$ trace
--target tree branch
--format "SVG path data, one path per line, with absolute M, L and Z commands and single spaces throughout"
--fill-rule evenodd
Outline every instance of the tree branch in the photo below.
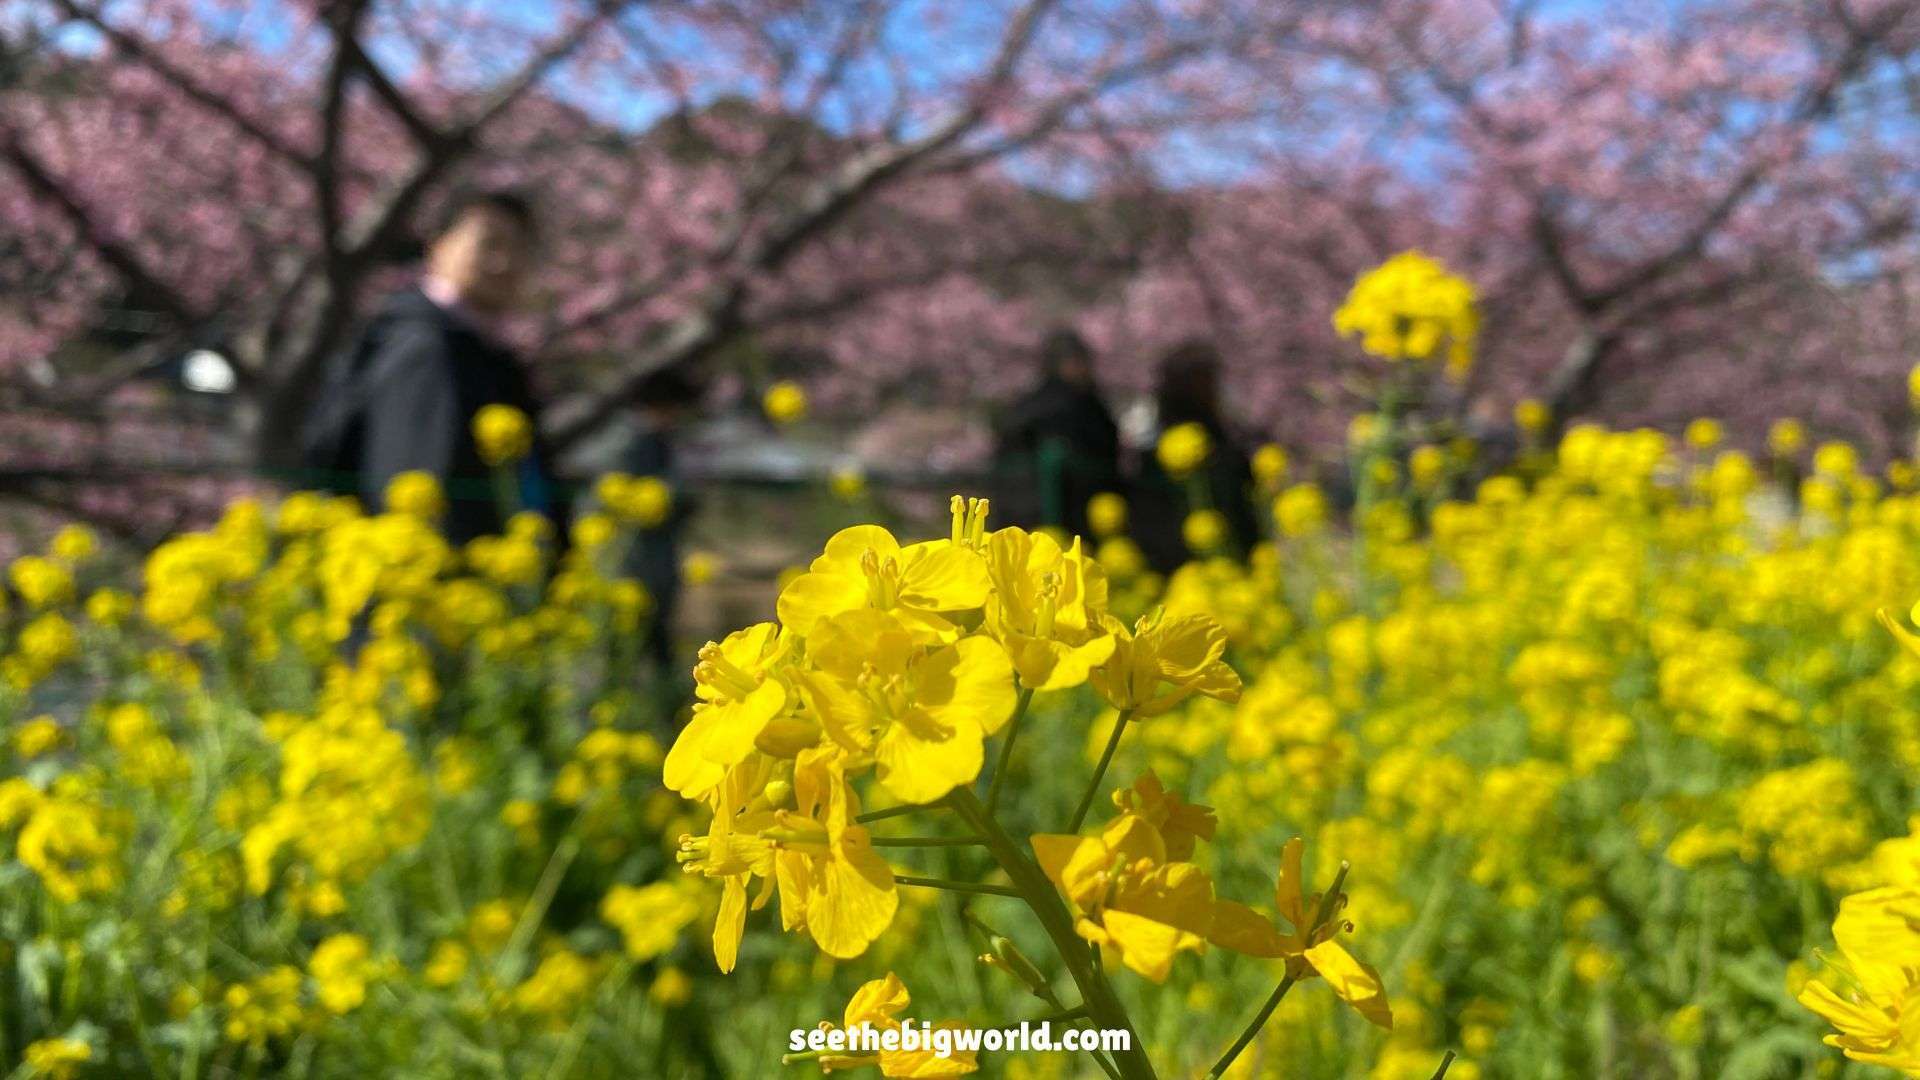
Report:
M 100 259 L 124 278 L 143 299 L 156 304 L 176 323 L 190 326 L 202 317 L 183 296 L 157 276 L 131 247 L 108 234 L 79 200 L 24 144 L 10 126 L 0 127 L 0 156 L 10 162 L 32 192 L 53 206 Z
M 303 170 L 313 170 L 314 160 L 240 109 L 235 102 L 206 87 L 188 73 L 162 57 L 139 38 L 112 24 L 97 10 L 83 7 L 72 0 L 56 0 L 56 7 L 70 19 L 86 23 L 113 43 L 115 47 L 163 79 L 188 99 L 224 119 L 275 155 Z

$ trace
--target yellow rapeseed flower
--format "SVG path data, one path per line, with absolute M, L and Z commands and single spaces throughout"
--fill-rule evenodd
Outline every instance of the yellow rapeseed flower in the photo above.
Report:
M 69 524 L 58 531 L 50 542 L 49 552 L 54 558 L 71 565 L 83 562 L 91 558 L 98 548 L 97 539 L 93 531 L 80 524 Z
M 20 724 L 12 733 L 13 751 L 23 759 L 36 758 L 56 748 L 64 739 L 64 733 L 58 722 L 50 716 L 43 715 Z
M 1806 435 L 1805 427 L 1800 421 L 1793 419 L 1783 419 L 1773 422 L 1768 433 L 1768 445 L 1775 454 L 1782 457 L 1790 457 L 1798 453 L 1805 445 Z
M 803 697 L 831 740 L 847 754 L 874 761 L 879 781 L 896 799 L 910 803 L 931 803 L 978 776 L 983 763 L 983 740 L 996 733 L 1011 715 L 1015 699 L 1012 665 L 1005 650 L 991 638 L 973 636 L 929 650 L 920 647 L 911 631 L 891 613 L 858 608 L 817 623 L 807 645 L 815 669 L 795 675 Z
M 1432 359 L 1445 347 L 1448 372 L 1458 378 L 1471 364 L 1479 320 L 1472 284 L 1448 272 L 1442 264 L 1418 251 L 1406 251 L 1360 276 L 1332 321 L 1341 337 L 1358 336 L 1366 353 L 1391 361 Z
M 428 522 L 437 521 L 446 511 L 446 501 L 437 478 L 431 473 L 416 470 L 399 473 L 390 480 L 384 494 L 385 506 L 394 513 L 404 514 Z
M 22 1060 L 28 1077 L 50 1080 L 71 1080 L 85 1064 L 92 1059 L 92 1048 L 88 1042 L 63 1037 L 35 1041 L 26 1047 Z
M 1168 475 L 1176 479 L 1182 478 L 1205 465 L 1212 452 L 1211 439 L 1205 427 L 1197 422 L 1188 422 L 1172 426 L 1161 434 L 1156 447 L 1157 460 Z
M 808 409 L 808 399 L 806 393 L 797 383 L 787 380 L 772 382 L 762 396 L 762 406 L 766 416 L 776 424 L 786 426 L 803 419 Z
M 1113 492 L 1100 492 L 1091 497 L 1086 508 L 1089 526 L 1096 537 L 1107 538 L 1124 532 L 1127 526 L 1128 508 L 1125 498 Z
M 978 552 L 968 545 L 950 540 L 901 545 L 886 529 L 873 525 L 857 525 L 836 533 L 806 571 L 781 592 L 776 606 L 781 623 L 791 631 L 806 637 L 820 620 L 863 607 L 897 614 L 924 640 L 945 640 L 957 635 L 952 616 L 981 608 L 990 590 L 987 569 Z
M 1110 616 L 1106 625 L 1117 641 L 1111 661 L 1092 672 L 1092 686 L 1116 709 L 1129 710 L 1138 718 L 1164 713 L 1193 694 L 1230 702 L 1239 699 L 1241 679 L 1223 659 L 1226 645 L 1225 633 L 1216 621 L 1204 615 L 1168 617 L 1156 611 L 1142 618 L 1130 629 Z
M 1191 512 L 1182 522 L 1182 539 L 1189 549 L 1197 554 L 1204 555 L 1218 551 L 1226 541 L 1228 533 L 1228 524 L 1224 516 L 1217 510 L 1204 509 Z
M 661 969 L 649 986 L 648 997 L 655 1005 L 670 1009 L 686 1004 L 692 998 L 694 986 L 692 979 L 680 967 L 666 966 Z
M 643 529 L 657 528 L 667 520 L 673 508 L 672 488 L 658 476 L 635 477 L 620 473 L 609 473 L 600 477 L 595 486 L 595 496 L 602 506 L 620 520 Z
M 844 466 L 834 470 L 829 479 L 830 490 L 839 499 L 850 502 L 855 501 L 864 496 L 867 490 L 866 476 L 857 466 Z
M 1831 959 L 1829 977 L 1808 981 L 1797 997 L 1800 1003 L 1831 1023 L 1839 1032 L 1825 1036 L 1826 1044 L 1842 1049 L 1849 1059 L 1899 1070 L 1909 1076 L 1920 1075 L 1920 1036 L 1912 1031 L 1914 1003 L 1920 990 L 1920 893 L 1908 886 L 1895 886 L 1856 894 L 1843 899 L 1832 929 L 1839 954 Z
M 914 1050 L 894 1049 L 830 1051 L 817 1057 L 823 1071 L 832 1072 L 866 1066 L 877 1066 L 883 1078 L 950 1077 L 970 1074 L 978 1070 L 976 1050 L 956 1050 L 946 1057 L 939 1056 L 935 1048 L 924 1045 Z M 909 992 L 896 974 L 890 972 L 883 978 L 865 983 L 854 993 L 844 1012 L 842 1031 L 870 1028 L 877 1032 L 898 1031 L 903 1025 L 898 1016 L 910 1003 Z M 931 1025 L 939 1029 L 965 1027 L 956 1020 Z M 820 1025 L 829 1032 L 835 1031 L 834 1025 L 824 1022 Z
M 1156 983 L 1167 980 L 1175 956 L 1182 951 L 1204 952 L 1213 917 L 1213 885 L 1205 871 L 1190 862 L 1171 859 L 1162 832 L 1136 813 L 1121 813 L 1096 837 L 1038 834 L 1031 839 L 1038 863 L 1073 906 L 1078 935 L 1115 953 L 1125 967 Z
M 1277 491 L 1286 476 L 1289 464 L 1287 452 L 1279 445 L 1268 443 L 1257 449 L 1251 459 L 1251 467 L 1257 485 L 1264 491 Z
M 677 882 L 659 882 L 639 887 L 616 885 L 606 893 L 600 906 L 601 917 L 621 933 L 627 957 L 637 961 L 648 961 L 670 950 L 678 940 L 681 930 L 701 915 L 700 901 L 682 884 Z
M 1285 844 L 1275 892 L 1275 909 L 1286 926 L 1284 930 L 1247 906 L 1230 901 L 1219 901 L 1215 906 L 1212 942 L 1221 947 L 1253 956 L 1285 959 L 1288 974 L 1297 978 L 1324 977 L 1334 992 L 1370 1022 L 1391 1030 L 1392 1014 L 1378 973 L 1370 966 L 1353 958 L 1337 939 L 1352 926 L 1339 914 L 1345 905 L 1345 895 L 1337 893 L 1330 897 L 1304 893 L 1303 842 L 1295 837 Z
M 712 553 L 701 551 L 687 553 L 680 568 L 683 581 L 689 586 L 698 587 L 710 583 L 719 572 L 719 561 Z
M 497 403 L 484 406 L 473 416 L 472 434 L 477 451 L 487 465 L 498 467 L 518 460 L 531 451 L 533 434 L 532 424 L 526 413 L 515 407 Z
M 44 610 L 71 602 L 74 597 L 75 584 L 72 572 L 67 563 L 36 555 L 27 555 L 14 560 L 8 569 L 8 576 L 18 594 L 30 608 Z
M 1722 425 L 1716 420 L 1704 417 L 1695 419 L 1688 424 L 1685 430 L 1684 439 L 1688 447 L 1696 451 L 1704 451 L 1712 449 L 1723 441 L 1724 433 Z
M 309 971 L 316 987 L 316 997 L 322 1007 L 334 1015 L 344 1015 L 361 1006 L 366 1000 L 368 984 L 374 973 L 369 942 L 359 934 L 341 933 L 328 937 L 316 946 L 309 960 Z

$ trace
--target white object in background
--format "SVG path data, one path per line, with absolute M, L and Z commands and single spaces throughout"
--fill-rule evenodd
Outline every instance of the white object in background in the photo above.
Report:
M 229 360 L 217 352 L 207 349 L 199 349 L 188 354 L 183 361 L 181 375 L 182 384 L 189 390 L 204 393 L 223 394 L 232 393 L 237 384 L 236 374 Z

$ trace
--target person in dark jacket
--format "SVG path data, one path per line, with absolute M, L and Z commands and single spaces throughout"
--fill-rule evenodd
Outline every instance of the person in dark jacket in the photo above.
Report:
M 348 437 L 348 471 L 358 474 L 358 492 L 369 509 L 381 509 L 387 485 L 396 474 L 418 469 L 439 478 L 449 503 L 444 530 L 454 543 L 502 531 L 504 516 L 490 468 L 481 460 L 472 431 L 474 415 L 487 405 L 506 404 L 535 419 L 539 412 L 522 368 L 496 332 L 495 322 L 515 307 L 534 259 L 536 231 L 531 203 L 517 194 L 496 191 L 471 193 L 454 200 L 428 248 L 422 283 L 389 297 L 369 324 L 360 346 L 348 353 L 360 379 L 373 379 Z M 547 447 L 536 437 L 533 449 L 514 469 L 519 507 L 548 514 L 564 537 L 564 511 Z
M 681 537 L 697 506 L 676 464 L 676 439 L 688 415 L 700 402 L 705 389 L 685 368 L 665 368 L 646 377 L 635 392 L 635 432 L 620 461 L 622 471 L 637 477 L 654 477 L 666 483 L 672 494 L 672 507 L 665 522 L 640 534 L 627 555 L 624 572 L 644 585 L 653 601 L 647 646 L 662 672 L 675 672 L 672 635 L 681 585 Z
M 1113 416 L 1100 395 L 1094 379 L 1092 351 L 1079 335 L 1063 328 L 1048 335 L 1039 353 L 1042 376 L 1038 385 L 1009 409 L 996 429 L 994 517 L 1001 523 L 1027 526 L 1058 525 L 1075 535 L 1088 536 L 1087 505 L 1093 494 L 1118 489 L 1119 434 Z
M 1250 458 L 1225 423 L 1220 404 L 1221 359 L 1216 349 L 1206 341 L 1190 340 L 1173 347 L 1160 359 L 1155 396 L 1158 429 L 1162 433 L 1181 424 L 1196 423 L 1207 432 L 1212 451 L 1199 476 L 1211 505 L 1226 519 L 1231 547 L 1243 557 L 1260 538 L 1252 499 L 1253 479 Z M 1193 501 L 1186 482 L 1168 477 L 1151 447 L 1142 456 L 1131 503 L 1134 538 L 1153 567 L 1162 573 L 1173 571 L 1190 558 L 1181 529 Z

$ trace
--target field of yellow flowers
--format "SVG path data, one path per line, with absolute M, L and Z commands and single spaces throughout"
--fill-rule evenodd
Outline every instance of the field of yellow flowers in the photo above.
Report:
M 377 516 L 324 494 L 234 505 L 213 529 L 174 537 L 128 569 L 77 526 L 5 569 L 0 644 L 0 1065 L 13 1077 L 755 1077 L 861 1068 L 891 1077 L 1720 1078 L 1920 1075 L 1920 639 L 1903 612 L 1920 594 L 1920 497 L 1910 462 L 1870 477 L 1845 443 L 1809 447 L 1797 423 L 1776 425 L 1759 460 L 1725 447 L 1718 424 L 1697 420 L 1682 438 L 1577 425 L 1549 445 L 1545 410 L 1525 404 L 1515 418 L 1531 440 L 1512 469 L 1482 478 L 1469 444 L 1414 422 L 1417 364 L 1449 377 L 1471 362 L 1472 290 L 1413 254 L 1365 277 L 1335 319 L 1393 372 L 1351 438 L 1356 505 L 1343 516 L 1271 446 L 1252 459 L 1266 537 L 1235 553 L 1219 511 L 1197 493 L 1183 531 L 1195 559 L 1165 579 L 1148 572 L 1117 494 L 1093 499 L 1090 538 L 995 527 L 986 501 L 955 496 L 944 535 L 914 536 L 863 523 L 821 538 L 820 556 L 782 578 L 776 617 L 706 644 L 686 681 L 645 663 L 646 591 L 613 573 L 637 535 L 667 519 L 673 496 L 658 481 L 607 476 L 565 539 L 536 515 L 456 549 L 436 529 L 445 501 L 431 477 L 402 475 Z M 1097 1053 L 801 1049 L 794 1032 L 1009 1027 L 1025 1020 L 1126 1034 Z M 1204 429 L 1174 427 L 1158 445 L 1168 475 L 1193 477 L 1213 453 Z M 526 418 L 493 413 L 482 434 L 507 462 Z M 795 386 L 769 412 L 805 411 Z
M 778 618 L 703 649 L 684 731 L 639 661 L 644 592 L 605 572 L 659 500 L 610 483 L 560 559 L 536 518 L 456 552 L 433 529 L 437 492 L 415 479 L 379 517 L 322 495 L 235 506 L 216 527 L 163 544 L 135 583 L 119 580 L 79 528 L 11 567 L 0 700 L 0 1058 L 23 1076 L 762 1076 L 776 1072 L 791 1029 L 908 1015 L 990 1028 L 1029 1018 L 1132 1030 L 1135 1050 L 1097 1065 L 1122 1076 L 1256 1076 L 1367 1077 L 1460 1077 L 1777 1077 L 1867 1075 L 1847 1055 L 1920 1072 L 1920 1042 L 1903 1022 L 1920 956 L 1920 838 L 1908 835 L 1920 746 L 1913 705 L 1920 663 L 1875 616 L 1920 597 L 1920 495 L 1863 475 L 1843 444 L 1802 453 L 1789 426 L 1763 462 L 1718 449 L 1711 424 L 1684 440 L 1582 427 L 1464 498 L 1448 498 L 1434 468 L 1376 477 L 1348 530 L 1269 453 L 1259 471 L 1274 531 L 1248 558 L 1201 557 L 1162 582 L 1143 571 L 1119 500 L 1102 500 L 1086 543 L 992 527 L 984 503 L 957 500 L 950 534 L 917 543 L 872 525 L 842 531 L 781 592 Z M 884 1075 L 1092 1076 L 1086 1055 L 984 1053 L 940 1061 L 825 1057 L 819 1067 L 878 1066 Z

